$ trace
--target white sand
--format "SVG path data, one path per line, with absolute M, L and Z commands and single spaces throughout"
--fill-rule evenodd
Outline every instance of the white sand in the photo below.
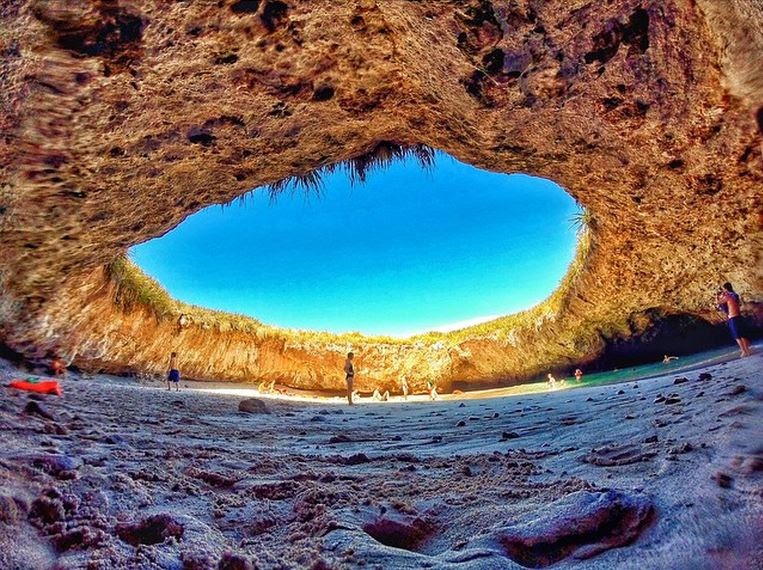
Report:
M 38 402 L 54 419 L 24 412 L 29 394 L 1 387 L 0 421 L 4 433 L 0 450 L 0 568 L 216 568 L 224 553 L 232 554 L 227 567 L 288 568 L 520 568 L 555 561 L 554 568 L 754 568 L 763 565 L 763 407 L 763 355 L 680 374 L 690 381 L 674 386 L 676 374 L 623 384 L 512 397 L 338 406 L 328 402 L 265 400 L 271 414 L 241 415 L 236 409 L 247 388 L 215 385 L 177 393 L 108 377 L 64 380 L 64 397 L 46 396 Z M 156 514 L 169 514 L 142 529 L 128 526 Z M 0 368 L 3 383 L 19 373 L 5 363 Z M 657 394 L 677 393 L 679 401 L 654 403 Z M 700 372 L 710 372 L 712 379 L 699 381 Z

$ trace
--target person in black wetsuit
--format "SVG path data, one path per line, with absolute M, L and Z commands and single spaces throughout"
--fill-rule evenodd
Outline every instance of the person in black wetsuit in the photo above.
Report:
M 348 404 L 351 405 L 353 404 L 353 381 L 355 373 L 353 363 L 354 354 L 351 352 L 349 352 L 345 361 L 344 367 L 344 371 L 346 376 L 347 392 Z

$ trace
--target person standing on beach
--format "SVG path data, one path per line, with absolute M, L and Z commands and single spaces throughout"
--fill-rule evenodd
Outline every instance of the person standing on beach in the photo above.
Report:
M 355 373 L 353 363 L 354 354 L 351 352 L 349 352 L 345 361 L 344 370 L 346 377 L 347 392 L 348 404 L 351 405 L 353 404 L 353 382 Z
M 730 333 L 741 349 L 740 356 L 745 357 L 751 355 L 751 352 L 748 339 L 744 336 L 742 319 L 740 309 L 740 297 L 733 289 L 732 285 L 727 281 L 718 291 L 716 297 L 716 301 L 719 309 L 726 314 Z
M 407 401 L 409 390 L 409 386 L 407 380 L 405 376 L 401 376 L 401 386 L 404 399 L 405 400 Z
M 581 369 L 579 368 L 577 368 L 574 373 L 574 375 L 576 379 L 577 382 L 581 382 L 582 381 L 583 373 Z
M 176 391 L 179 391 L 180 372 L 177 366 L 177 352 L 172 352 L 170 356 L 168 376 L 167 377 L 167 390 L 170 391 L 171 389 L 171 383 L 175 383 Z
M 50 367 L 51 371 L 54 376 L 65 376 L 66 370 L 66 364 L 64 360 L 60 357 L 56 356 L 52 361 Z

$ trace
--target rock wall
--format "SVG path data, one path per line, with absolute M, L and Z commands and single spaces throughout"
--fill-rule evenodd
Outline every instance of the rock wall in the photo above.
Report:
M 165 233 L 201 207 L 230 200 L 253 188 L 369 153 L 381 143 L 426 144 L 481 168 L 503 172 L 523 172 L 556 180 L 590 212 L 591 248 L 553 311 L 518 331 L 479 330 L 453 343 L 356 343 L 367 386 L 390 381 L 403 369 L 441 381 L 497 382 L 596 357 L 609 336 L 643 330 L 645 314 L 712 314 L 712 295 L 717 283 L 730 279 L 749 302 L 755 317 L 761 298 L 761 188 L 763 184 L 763 70 L 753 64 L 763 57 L 760 5 L 753 0 L 714 2 L 620 0 L 609 3 L 519 0 L 294 2 L 272 1 L 202 3 L 33 0 L 3 2 L 0 74 L 3 137 L 0 143 L 0 334 L 5 344 L 33 358 L 60 351 L 85 368 L 159 370 L 171 346 L 183 352 L 187 372 L 200 378 L 257 379 L 275 377 L 292 386 L 341 388 L 336 372 L 347 343 L 327 341 L 270 330 L 264 335 L 192 328 L 176 335 L 175 319 L 157 320 L 149 311 L 117 307 L 103 267 L 136 243 Z

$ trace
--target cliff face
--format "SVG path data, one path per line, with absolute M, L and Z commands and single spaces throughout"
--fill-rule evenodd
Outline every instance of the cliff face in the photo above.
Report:
M 161 369 L 169 349 L 183 352 L 185 373 L 199 378 L 256 379 L 273 377 L 296 387 L 341 387 L 339 368 L 348 342 L 272 331 L 257 333 L 194 327 L 176 331 L 176 316 L 159 320 L 147 310 L 121 308 L 103 267 L 136 243 L 162 234 L 205 205 L 226 202 L 250 189 L 371 152 L 381 143 L 429 145 L 481 168 L 504 172 L 525 172 L 555 180 L 588 209 L 591 246 L 551 309 L 515 330 L 481 328 L 454 340 L 390 344 L 369 340 L 351 343 L 362 360 L 361 388 L 393 379 L 403 371 L 440 380 L 495 381 L 595 357 L 604 347 L 603 337 L 643 331 L 646 313 L 710 315 L 715 284 L 730 279 L 754 308 L 761 300 L 761 215 L 763 104 L 763 53 L 763 10 L 755 0 L 711 2 L 619 0 L 605 4 L 570 0 L 285 2 L 275 0 L 205 3 L 36 0 L 1 3 L 0 92 L 2 138 L 0 158 L 0 333 L 5 344 L 31 357 L 59 351 L 81 366 L 120 370 Z

